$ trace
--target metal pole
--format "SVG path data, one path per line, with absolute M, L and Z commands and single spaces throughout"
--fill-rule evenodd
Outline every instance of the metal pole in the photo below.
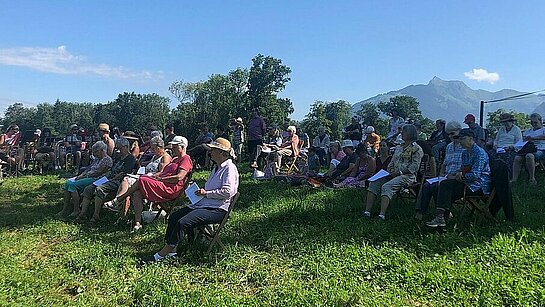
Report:
M 480 101 L 480 117 L 479 122 L 481 127 L 483 127 L 483 123 L 484 119 L 483 117 L 484 113 L 484 107 L 485 101 Z

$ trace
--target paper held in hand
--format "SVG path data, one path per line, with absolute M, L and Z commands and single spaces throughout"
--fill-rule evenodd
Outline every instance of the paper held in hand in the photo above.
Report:
M 144 175 L 146 170 L 145 167 L 140 167 L 137 172 L 137 175 Z
M 517 152 L 518 151 L 527 144 L 527 141 L 526 141 L 521 140 L 514 144 L 514 147 Z
M 432 184 L 436 182 L 441 182 L 443 180 L 448 179 L 445 177 L 437 176 L 439 177 L 435 177 L 428 179 L 425 180 L 430 184 Z
M 193 182 L 185 189 L 185 194 L 190 201 L 193 205 L 205 197 L 195 194 L 200 188 L 195 182 Z
M 94 185 L 98 187 L 109 181 L 107 177 L 105 176 L 102 177 L 93 182 L 93 186 Z
M 374 175 L 368 179 L 368 181 L 373 182 L 377 180 L 385 177 L 390 175 L 390 173 L 386 171 L 381 169 L 381 170 Z

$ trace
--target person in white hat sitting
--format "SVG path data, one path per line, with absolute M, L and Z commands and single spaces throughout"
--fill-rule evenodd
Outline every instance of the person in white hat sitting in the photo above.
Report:
M 210 151 L 211 159 L 215 165 L 204 187 L 196 191 L 197 195 L 204 196 L 201 200 L 175 212 L 170 216 L 165 236 L 166 244 L 160 251 L 151 256 L 142 259 L 143 263 L 155 262 L 170 257 L 175 256 L 178 243 L 183 239 L 186 234 L 192 234 L 194 228 L 204 225 L 221 223 L 231 204 L 231 200 L 238 191 L 239 181 L 239 175 L 237 167 L 232 161 L 234 152 L 229 141 L 219 137 L 215 141 L 207 145 Z

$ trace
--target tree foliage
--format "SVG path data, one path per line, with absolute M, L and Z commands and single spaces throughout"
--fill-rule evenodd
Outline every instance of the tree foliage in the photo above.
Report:
M 331 138 L 338 140 L 342 139 L 342 128 L 346 126 L 350 123 L 351 115 L 351 105 L 347 102 L 343 100 L 341 100 L 334 102 L 317 101 L 312 104 L 310 112 L 306 115 L 304 120 L 301 122 L 301 126 L 305 132 L 312 136 L 317 135 L 319 126 L 323 126 L 328 134 L 330 134 Z
M 397 110 L 400 117 L 402 117 L 409 123 L 419 122 L 422 126 L 421 130 L 427 134 L 431 134 L 435 128 L 432 120 L 423 116 L 419 107 L 419 103 L 417 99 L 413 97 L 405 95 L 397 96 L 390 98 L 388 102 L 378 102 L 378 108 L 384 115 L 389 117 L 393 110 Z
M 365 125 L 372 126 L 374 127 L 377 134 L 382 135 L 387 135 L 388 131 L 388 119 L 381 117 L 381 114 L 378 108 L 375 104 L 369 102 L 361 105 L 360 111 L 359 109 L 356 113 L 361 119 Z

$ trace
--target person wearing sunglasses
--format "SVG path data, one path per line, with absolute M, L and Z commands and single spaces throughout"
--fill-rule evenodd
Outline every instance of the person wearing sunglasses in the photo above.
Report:
M 532 142 L 535 146 L 535 152 L 525 152 L 519 149 L 519 152 L 515 157 L 513 165 L 513 176 L 511 182 L 513 183 L 517 181 L 520 173 L 523 161 L 525 161 L 529 176 L 529 183 L 532 185 L 536 185 L 535 172 L 536 161 L 541 160 L 545 158 L 545 127 L 544 129 L 541 115 L 537 113 L 530 114 L 530 122 L 532 127 L 524 131 L 523 136 L 523 141 Z

